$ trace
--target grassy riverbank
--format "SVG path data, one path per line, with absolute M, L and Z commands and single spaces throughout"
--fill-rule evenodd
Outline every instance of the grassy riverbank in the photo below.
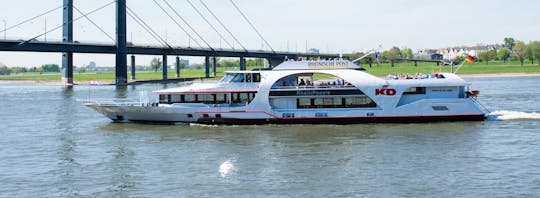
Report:
M 524 74 L 540 74 L 540 65 L 527 63 L 524 66 L 520 66 L 519 62 L 510 62 L 506 63 L 500 62 L 490 62 L 489 65 L 482 63 L 466 63 L 463 67 L 458 70 L 457 74 L 511 74 L 515 73 Z M 377 76 L 384 76 L 390 74 L 407 73 L 411 74 L 420 73 L 447 72 L 451 72 L 451 67 L 442 65 L 438 66 L 434 63 L 420 63 L 416 66 L 411 62 L 407 63 L 396 63 L 393 68 L 389 63 L 378 65 L 374 64 L 371 68 L 367 65 L 363 65 L 367 72 Z M 22 74 L 14 74 L 7 76 L 0 76 L 0 80 L 13 80 L 36 81 L 58 81 L 62 78 L 60 73 L 26 73 Z M 74 73 L 74 81 L 80 83 L 95 80 L 105 83 L 114 82 L 114 72 L 98 73 L 100 74 L 87 72 L 88 73 Z M 155 72 L 141 71 L 136 73 L 136 80 L 157 80 L 162 79 L 162 75 L 161 71 Z M 180 75 L 181 78 L 195 78 L 204 77 L 204 69 L 183 69 Z M 223 76 L 223 71 L 228 70 L 236 70 L 239 68 L 226 68 L 218 67 L 217 78 Z M 176 78 L 174 69 L 168 72 L 168 79 Z M 253 67 L 248 67 L 248 69 L 253 69 Z M 458 68 L 454 66 L 454 71 Z

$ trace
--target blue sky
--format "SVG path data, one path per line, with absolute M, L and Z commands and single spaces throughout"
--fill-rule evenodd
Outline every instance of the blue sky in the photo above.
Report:
M 353 0 L 336 0 L 332 1 L 312 0 L 274 0 L 270 1 L 250 0 L 234 0 L 249 17 L 275 50 L 305 51 L 306 45 L 310 48 L 317 48 L 324 52 L 347 52 L 368 50 L 382 45 L 385 50 L 393 46 L 408 47 L 414 50 L 428 48 L 437 48 L 462 45 L 501 43 L 504 37 L 513 37 L 527 42 L 531 40 L 540 40 L 540 13 L 536 10 L 540 5 L 540 1 L 528 0 L 507 1 L 497 0 L 466 0 L 444 1 L 420 0 L 381 0 L 375 1 Z M 128 5 L 156 31 L 172 45 L 181 46 L 195 46 L 194 42 L 189 42 L 186 36 L 151 0 L 143 1 L 127 0 Z M 228 0 L 207 0 L 205 1 L 248 49 L 267 49 L 257 35 L 240 16 Z M 18 0 L 7 3 L 0 7 L 0 29 L 3 29 L 3 20 L 10 26 L 43 12 L 61 5 L 63 0 Z M 48 30 L 61 24 L 61 9 L 6 32 L 8 39 L 20 39 L 34 37 L 44 32 L 46 20 Z M 168 0 L 213 47 L 227 47 L 224 41 L 220 41 L 219 37 L 197 14 L 185 0 Z M 55 53 L 26 53 L 0 52 L 0 62 L 12 66 L 38 66 L 44 63 L 61 63 L 61 56 Z M 85 19 L 79 19 L 74 26 L 74 40 L 83 41 L 112 42 L 109 38 Z M 114 36 L 114 3 L 89 17 L 109 34 Z M 158 45 L 156 41 L 128 16 L 128 41 L 138 44 L 151 44 Z M 94 59 L 99 65 L 114 65 L 114 56 L 94 54 L 75 54 L 75 65 L 83 65 Z M 74 0 L 75 6 L 85 13 L 108 3 L 113 0 Z M 47 40 L 59 40 L 61 36 L 61 29 L 47 34 Z M 210 20 L 214 25 L 219 26 L 202 7 L 198 0 L 191 0 Z M 142 64 L 149 62 L 150 56 L 142 56 L 136 60 Z M 200 62 L 200 58 L 191 58 L 193 62 Z M 233 40 L 223 32 L 229 42 Z M 81 15 L 75 10 L 75 17 Z

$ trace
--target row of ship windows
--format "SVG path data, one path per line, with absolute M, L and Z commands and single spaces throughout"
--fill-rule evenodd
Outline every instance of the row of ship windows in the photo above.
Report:
M 257 93 L 251 92 L 244 92 L 238 93 L 232 92 L 234 93 L 207 94 L 163 94 L 159 96 L 160 103 L 165 103 L 169 104 L 176 103 L 195 103 L 214 104 L 237 103 L 248 103 L 252 101 Z
M 368 108 L 377 107 L 377 104 L 373 100 L 366 96 L 359 96 L 355 97 L 335 97 L 313 98 L 297 98 L 297 108 L 301 109 L 312 108 Z

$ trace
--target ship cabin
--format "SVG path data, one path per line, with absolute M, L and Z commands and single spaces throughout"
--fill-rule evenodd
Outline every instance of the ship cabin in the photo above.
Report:
M 159 94 L 159 103 L 172 105 L 175 104 L 200 104 L 216 106 L 232 106 L 230 107 L 244 106 L 250 103 L 255 97 L 257 93 L 259 84 L 261 80 L 261 76 L 260 71 L 227 71 L 222 79 L 216 83 L 207 83 L 196 85 L 198 86 L 193 85 L 185 87 L 175 88 L 157 91 L 155 93 Z
M 364 92 L 345 80 L 333 75 L 322 73 L 298 73 L 292 75 L 286 76 L 280 79 L 273 84 L 269 93 L 269 100 L 271 108 L 276 110 L 283 109 L 307 109 L 334 108 L 376 108 L 377 104 L 368 96 L 364 94 Z

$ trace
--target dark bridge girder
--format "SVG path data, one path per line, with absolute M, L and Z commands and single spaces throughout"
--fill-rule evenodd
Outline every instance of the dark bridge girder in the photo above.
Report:
M 286 57 L 291 58 L 304 57 L 317 58 L 315 57 L 326 58 L 334 58 L 339 57 L 339 54 L 313 54 L 303 53 L 281 52 L 274 53 L 270 51 L 254 51 L 232 50 L 212 50 L 204 48 L 190 48 L 176 47 L 172 49 L 162 47 L 150 46 L 133 46 L 127 46 L 126 54 L 155 55 L 163 55 L 163 54 L 175 56 L 204 56 L 227 57 L 263 58 L 283 59 Z M 0 41 L 0 51 L 42 52 L 61 52 L 84 53 L 116 54 L 116 47 L 115 45 L 84 43 L 77 43 L 47 42 L 34 41 L 23 43 L 23 40 L 6 40 L 4 41 Z

